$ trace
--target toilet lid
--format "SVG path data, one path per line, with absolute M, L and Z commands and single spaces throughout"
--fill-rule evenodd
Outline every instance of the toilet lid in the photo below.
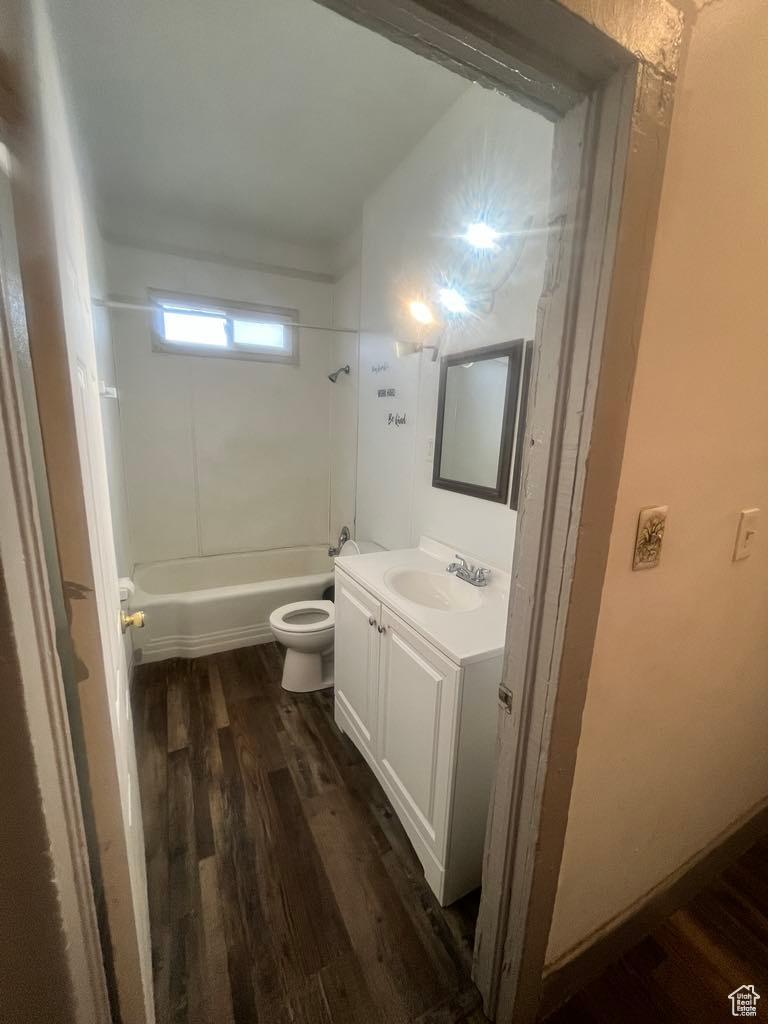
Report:
M 310 633 L 329 630 L 333 629 L 335 624 L 335 611 L 333 602 L 329 601 L 318 600 L 293 602 L 276 609 L 270 616 L 269 622 L 272 626 L 289 633 Z

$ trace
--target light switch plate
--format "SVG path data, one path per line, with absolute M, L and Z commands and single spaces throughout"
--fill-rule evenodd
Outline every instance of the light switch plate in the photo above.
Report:
M 633 560 L 633 570 L 651 569 L 657 566 L 660 560 L 661 548 L 666 525 L 666 518 L 668 511 L 668 505 L 644 508 L 639 513 Z
M 747 558 L 751 553 L 755 538 L 760 511 L 758 508 L 743 509 L 740 516 L 733 556 L 733 561 Z

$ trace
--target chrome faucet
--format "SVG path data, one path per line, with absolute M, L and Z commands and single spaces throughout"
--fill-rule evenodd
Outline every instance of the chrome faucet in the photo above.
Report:
M 351 537 L 349 529 L 346 525 L 343 525 L 340 532 L 337 547 L 332 546 L 328 548 L 328 555 L 331 557 L 335 557 L 339 555 L 343 546 Z
M 447 567 L 447 572 L 456 574 L 457 578 L 479 587 L 487 585 L 488 578 L 491 574 L 491 569 L 478 566 L 470 566 L 463 557 L 457 554 L 454 556 L 456 561 L 450 563 Z

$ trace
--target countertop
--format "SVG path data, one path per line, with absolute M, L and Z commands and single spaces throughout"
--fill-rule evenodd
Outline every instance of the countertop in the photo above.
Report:
M 397 568 L 422 570 L 428 572 L 445 573 L 447 564 L 454 559 L 455 550 L 428 538 L 421 538 L 419 547 L 337 557 L 335 561 L 337 567 L 366 589 L 456 664 L 465 665 L 500 656 L 504 650 L 507 624 L 510 576 L 506 573 L 494 568 L 485 588 L 472 588 L 471 584 L 461 581 L 462 585 L 476 590 L 481 598 L 481 605 L 475 609 L 444 610 L 427 607 L 405 598 L 388 587 L 383 578 L 389 570 Z M 476 564 L 477 560 L 467 555 L 467 561 Z

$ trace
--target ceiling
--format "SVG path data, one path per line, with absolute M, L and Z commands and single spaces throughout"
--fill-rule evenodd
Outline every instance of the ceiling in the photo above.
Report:
M 89 161 L 102 226 L 113 236 L 130 233 L 132 219 L 192 221 L 295 243 L 327 246 L 338 242 L 356 226 L 363 201 L 467 87 L 467 81 L 306 0 L 69 0 L 51 5 L 55 32 L 79 132 Z

